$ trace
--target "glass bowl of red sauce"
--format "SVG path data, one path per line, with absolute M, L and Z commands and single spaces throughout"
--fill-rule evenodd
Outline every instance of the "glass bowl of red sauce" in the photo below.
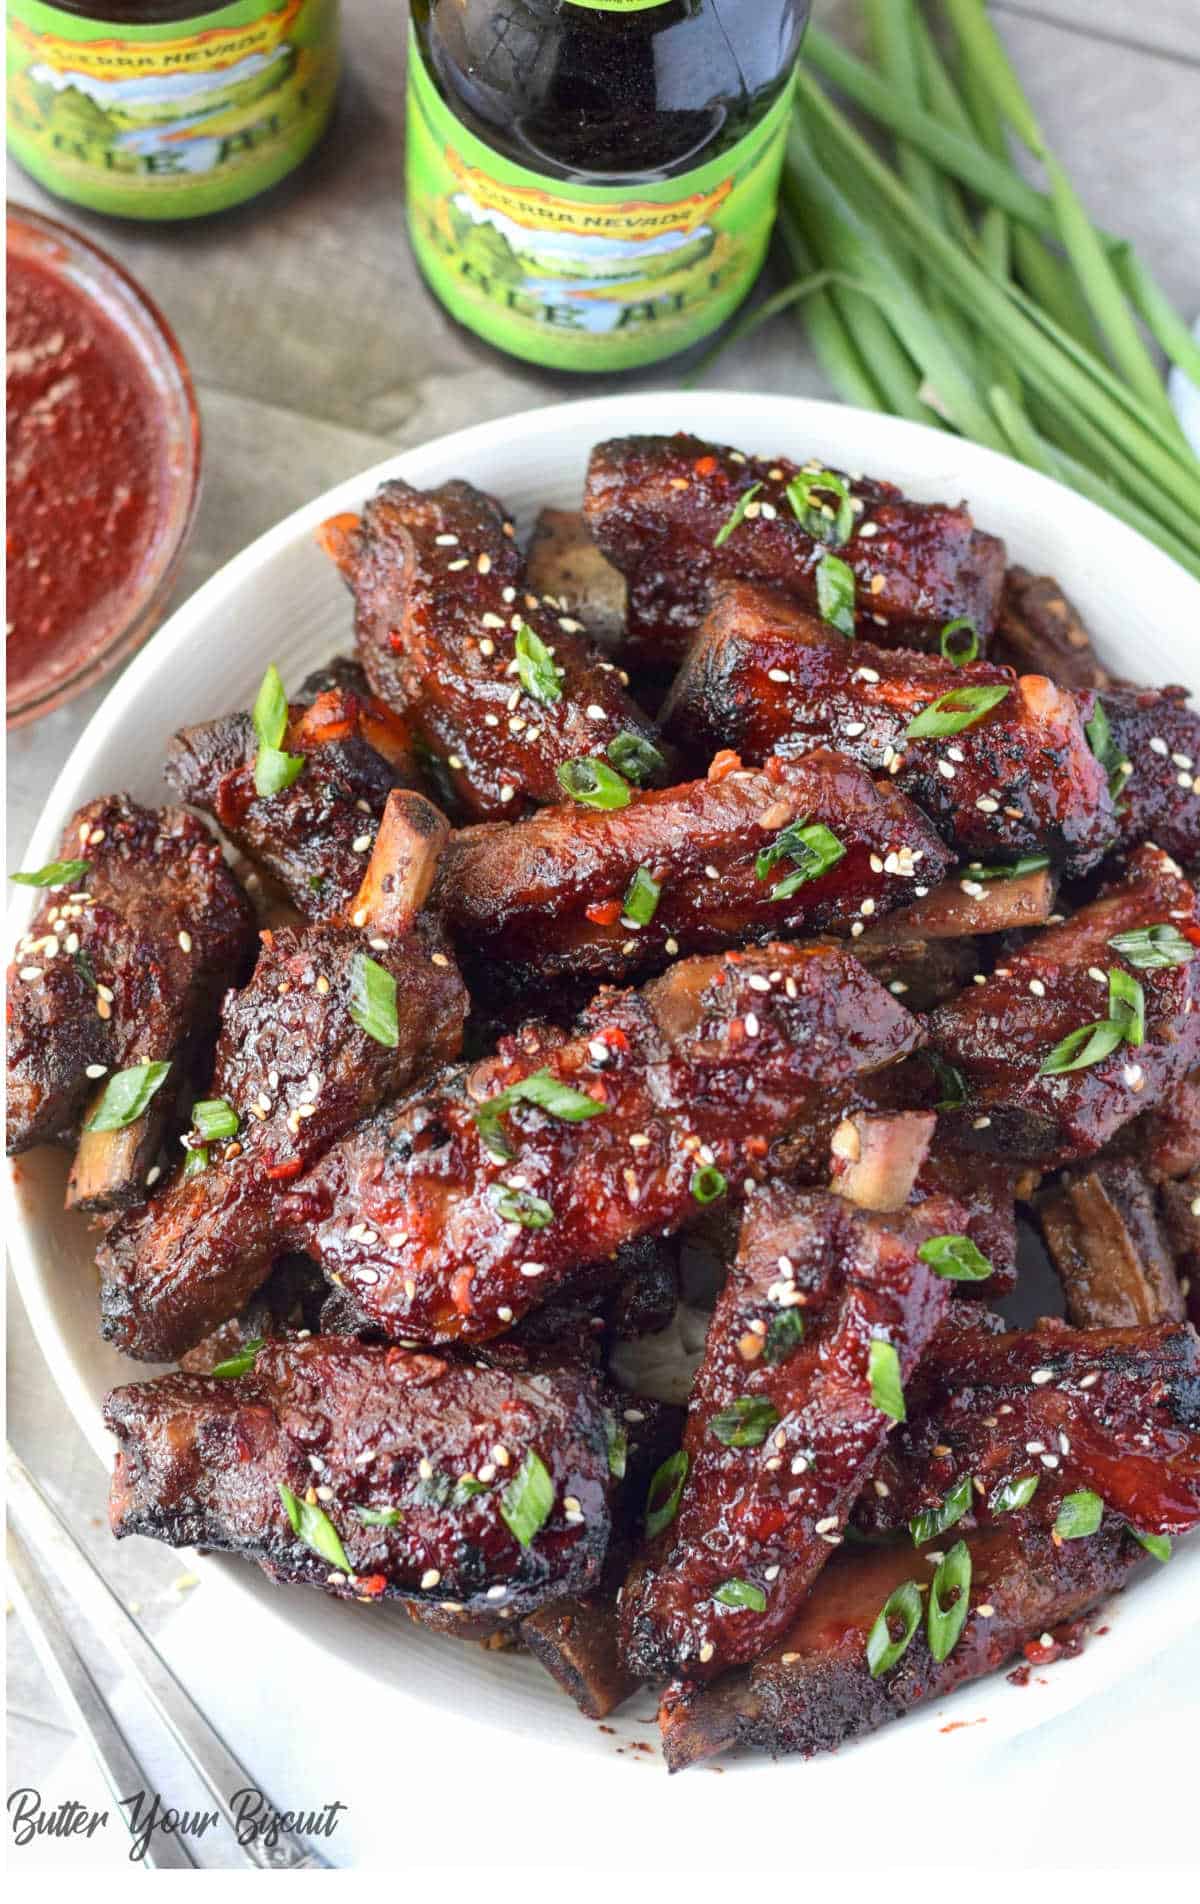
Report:
M 105 253 L 73 230 L 30 209 L 9 205 L 7 219 L 7 724 L 31 721 L 97 681 L 143 642 L 160 621 L 194 517 L 201 466 L 200 427 L 190 372 L 170 327 L 140 287 Z

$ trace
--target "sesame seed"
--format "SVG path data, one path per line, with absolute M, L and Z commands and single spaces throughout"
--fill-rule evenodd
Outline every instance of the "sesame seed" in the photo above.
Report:
M 704 1641 L 700 1647 L 698 1656 L 701 1663 L 706 1663 L 712 1659 L 714 1655 L 715 1649 L 713 1642 L 709 1641 Z
M 489 573 L 492 567 L 492 561 L 490 556 L 485 551 L 478 556 L 476 564 L 477 572 L 483 575 Z
M 843 733 L 846 737 L 855 738 L 865 732 L 865 722 L 855 720 L 843 724 Z
M 821 1534 L 834 1530 L 838 1525 L 838 1515 L 832 1515 L 814 1523 L 814 1532 Z
M 513 799 L 515 790 L 511 785 L 506 785 L 501 787 L 499 794 L 499 799 L 502 804 L 507 804 Z
M 861 667 L 855 671 L 855 678 L 870 684 L 878 684 L 880 680 L 878 672 L 868 667 Z
M 1191 771 L 1194 765 L 1192 757 L 1182 753 L 1174 753 L 1170 756 L 1173 762 L 1177 767 Z
M 956 769 L 949 761 L 939 759 L 936 764 L 938 773 L 948 780 L 954 780 L 956 773 Z
M 993 813 L 998 810 L 999 802 L 990 796 L 982 796 L 975 802 L 977 809 L 985 813 Z
M 1166 741 L 1161 737 L 1156 736 L 1151 738 L 1149 743 L 1150 749 L 1159 755 L 1165 757 L 1168 753 L 1168 746 Z
M 442 1577 L 440 1570 L 433 1568 L 429 1568 L 421 1575 L 420 1586 L 423 1590 L 432 1589 L 438 1585 Z
M 106 833 L 104 828 L 97 826 L 92 829 L 88 835 L 88 844 L 94 846 L 99 844 L 106 838 Z
M 1029 992 L 1033 995 L 1040 998 L 1045 996 L 1046 986 L 1040 979 L 1034 978 L 1029 981 L 1028 988 Z
M 601 721 L 606 718 L 605 711 L 599 704 L 592 703 L 587 706 L 585 711 L 588 718 L 593 721 Z
M 97 1000 L 96 1008 L 97 1014 L 103 1021 L 109 1020 L 112 1015 L 112 1009 L 111 1004 L 102 997 Z
M 511 1457 L 507 1447 L 502 1444 L 495 1444 L 491 1450 L 491 1458 L 499 1467 L 507 1467 L 510 1463 Z
M 94 1063 L 87 1066 L 85 1072 L 86 1077 L 93 1080 L 97 1079 L 106 1075 L 108 1067 L 102 1064 Z
M 18 975 L 21 980 L 28 982 L 34 982 L 43 976 L 42 968 L 34 966 L 27 966 L 20 968 Z
M 768 671 L 768 679 L 775 683 L 786 684 L 790 678 L 787 671 L 777 668 L 773 668 Z
M 972 1128 L 978 1130 L 985 1129 L 991 1126 L 991 1120 L 989 1116 L 983 1115 L 973 1120 Z
M 1145 1075 L 1141 1066 L 1134 1064 L 1123 1066 L 1122 1077 L 1124 1082 L 1135 1094 L 1141 1092 L 1145 1085 Z
M 145 1180 L 145 1184 L 148 1189 L 153 1186 L 161 1176 L 162 1172 L 160 1166 L 154 1165 L 147 1174 Z
M 985 1619 L 989 1619 L 994 1617 L 995 1611 L 994 1605 L 988 1602 L 984 1602 L 977 1605 L 975 1611 L 978 1616 Z
M 435 544 L 438 546 L 457 546 L 459 539 L 457 535 L 452 533 L 443 533 L 435 537 Z
M 747 1037 L 753 1038 L 758 1036 L 760 1028 L 759 1021 L 756 1015 L 752 1013 L 747 1013 L 744 1019 L 744 1025 Z
M 1045 1385 L 1054 1379 L 1054 1369 L 1042 1367 L 1034 1371 L 1030 1378 L 1032 1383 L 1037 1386 Z

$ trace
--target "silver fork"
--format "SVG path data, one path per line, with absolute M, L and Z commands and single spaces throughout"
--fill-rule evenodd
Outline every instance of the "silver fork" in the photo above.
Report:
M 132 1616 L 114 1594 L 10 1445 L 6 1460 L 9 1515 L 7 1549 L 14 1603 L 42 1664 L 94 1754 L 116 1801 L 150 1785 L 77 1649 L 34 1561 L 51 1573 L 67 1599 L 74 1602 L 110 1651 L 117 1654 L 206 1788 L 230 1835 L 231 1866 L 277 1869 L 330 1868 L 327 1861 L 292 1832 L 281 1829 L 274 1845 L 261 1844 L 256 1835 L 239 1843 L 237 1820 L 229 1800 L 239 1791 L 258 1789 L 250 1774 L 213 1729 Z M 183 1840 L 160 1832 L 150 1836 L 143 1862 L 156 1868 L 195 1868 Z M 12 1524 L 14 1511 L 25 1538 Z

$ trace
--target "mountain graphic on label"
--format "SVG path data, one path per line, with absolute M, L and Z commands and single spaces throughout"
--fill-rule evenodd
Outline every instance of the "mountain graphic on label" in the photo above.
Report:
M 586 296 L 590 291 L 611 292 L 618 284 L 626 295 L 635 285 L 659 286 L 677 273 L 691 271 L 713 253 L 719 236 L 707 223 L 689 230 L 650 231 L 646 236 L 615 237 L 520 223 L 494 207 L 481 205 L 464 191 L 446 201 L 448 235 L 463 258 L 488 278 L 535 292 L 552 287 L 560 294 Z M 631 217 L 625 218 L 625 229 L 636 228 Z

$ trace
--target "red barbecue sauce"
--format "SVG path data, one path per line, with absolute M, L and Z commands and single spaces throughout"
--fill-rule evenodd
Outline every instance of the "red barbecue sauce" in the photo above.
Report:
M 165 517 L 168 476 L 166 451 L 154 386 L 134 347 L 99 306 L 66 278 L 9 248 L 7 295 L 7 491 L 7 671 L 10 697 L 19 698 L 34 677 L 72 675 L 115 630 Z

